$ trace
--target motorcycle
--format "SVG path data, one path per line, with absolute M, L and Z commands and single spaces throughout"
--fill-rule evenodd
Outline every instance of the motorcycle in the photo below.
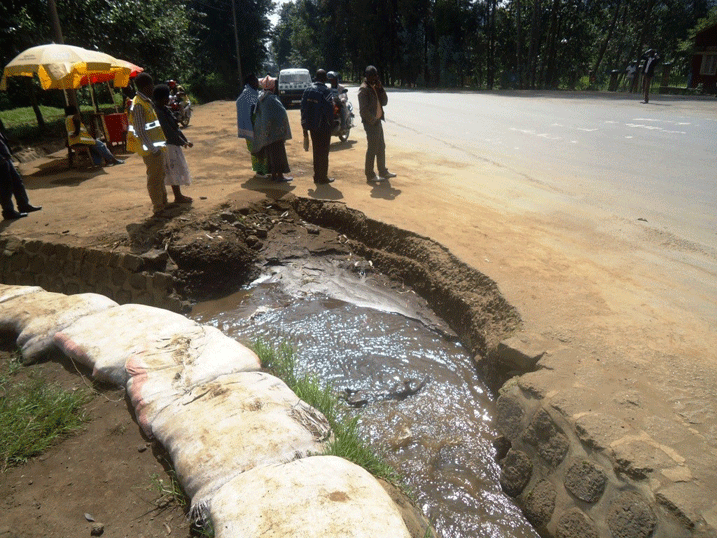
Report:
M 348 90 L 344 88 L 340 94 L 335 95 L 334 100 L 334 117 L 332 131 L 331 135 L 339 138 L 341 142 L 347 142 L 350 131 L 353 126 L 353 117 L 354 119 L 353 107 L 348 98 Z
M 185 94 L 178 94 L 170 96 L 168 105 L 176 120 L 182 127 L 186 127 L 189 125 L 192 112 L 191 100 Z

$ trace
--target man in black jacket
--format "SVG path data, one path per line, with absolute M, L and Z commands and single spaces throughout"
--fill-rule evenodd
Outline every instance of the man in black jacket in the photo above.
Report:
M 327 76 L 326 70 L 320 69 L 316 72 L 315 83 L 304 91 L 301 103 L 301 122 L 305 139 L 310 132 L 313 149 L 314 183 L 319 184 L 327 184 L 333 182 L 334 178 L 328 178 L 329 152 L 333 114 L 333 100 L 331 90 L 326 86 Z
M 655 68 L 659 62 L 660 58 L 654 49 L 650 49 L 640 58 L 644 60 L 643 69 L 643 87 L 644 103 L 649 103 L 649 92 L 653 77 L 655 72 Z
M 377 68 L 369 64 L 365 71 L 365 79 L 359 89 L 358 96 L 360 115 L 366 132 L 368 144 L 365 161 L 365 171 L 367 182 L 379 182 L 397 176 L 387 170 L 385 160 L 385 144 L 382 123 L 384 119 L 383 107 L 387 106 L 387 96 L 379 78 Z M 374 160 L 377 166 L 379 175 L 374 172 Z

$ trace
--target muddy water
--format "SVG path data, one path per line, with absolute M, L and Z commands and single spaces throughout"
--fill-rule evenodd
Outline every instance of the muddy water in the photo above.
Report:
M 259 337 L 269 341 L 289 340 L 296 350 L 299 372 L 314 372 L 359 405 L 350 412 L 359 414 L 362 435 L 385 455 L 385 459 L 402 473 L 425 513 L 442 538 L 505 537 L 534 537 L 538 536 L 499 486 L 499 470 L 494 461 L 491 443 L 497 434 L 490 423 L 494 406 L 469 357 L 449 329 L 410 292 L 385 288 L 369 277 L 348 273 L 333 263 L 312 261 L 271 268 L 265 276 L 244 290 L 225 299 L 198 304 L 191 315 L 199 322 L 211 324 L 245 344 Z

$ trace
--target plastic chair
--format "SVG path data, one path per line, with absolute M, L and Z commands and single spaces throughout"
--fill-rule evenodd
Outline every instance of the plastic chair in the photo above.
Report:
M 126 113 L 115 113 L 102 116 L 103 125 L 106 136 L 106 145 L 111 148 L 116 145 L 121 146 L 121 151 L 126 152 L 126 140 L 128 128 L 128 119 Z

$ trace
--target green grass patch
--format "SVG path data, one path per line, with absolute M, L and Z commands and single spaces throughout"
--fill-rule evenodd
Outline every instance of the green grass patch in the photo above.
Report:
M 61 439 L 81 428 L 87 417 L 84 410 L 84 405 L 91 397 L 85 390 L 68 391 L 49 383 L 43 378 L 30 379 L 19 383 L 13 382 L 20 364 L 16 355 L 0 374 L 0 472 L 4 472 L 8 467 L 25 463 L 29 458 L 39 455 Z
M 294 348 L 285 342 L 275 348 L 258 339 L 252 347 L 259 357 L 263 366 L 285 382 L 301 399 L 324 414 L 328 421 L 334 434 L 334 439 L 328 444 L 325 454 L 341 457 L 362 467 L 374 475 L 395 484 L 401 484 L 400 474 L 392 467 L 383 461 L 380 455 L 361 439 L 358 430 L 359 417 L 350 417 L 346 406 L 341 403 L 330 384 L 322 383 L 317 376 L 308 374 L 297 376 L 295 366 L 296 362 Z

